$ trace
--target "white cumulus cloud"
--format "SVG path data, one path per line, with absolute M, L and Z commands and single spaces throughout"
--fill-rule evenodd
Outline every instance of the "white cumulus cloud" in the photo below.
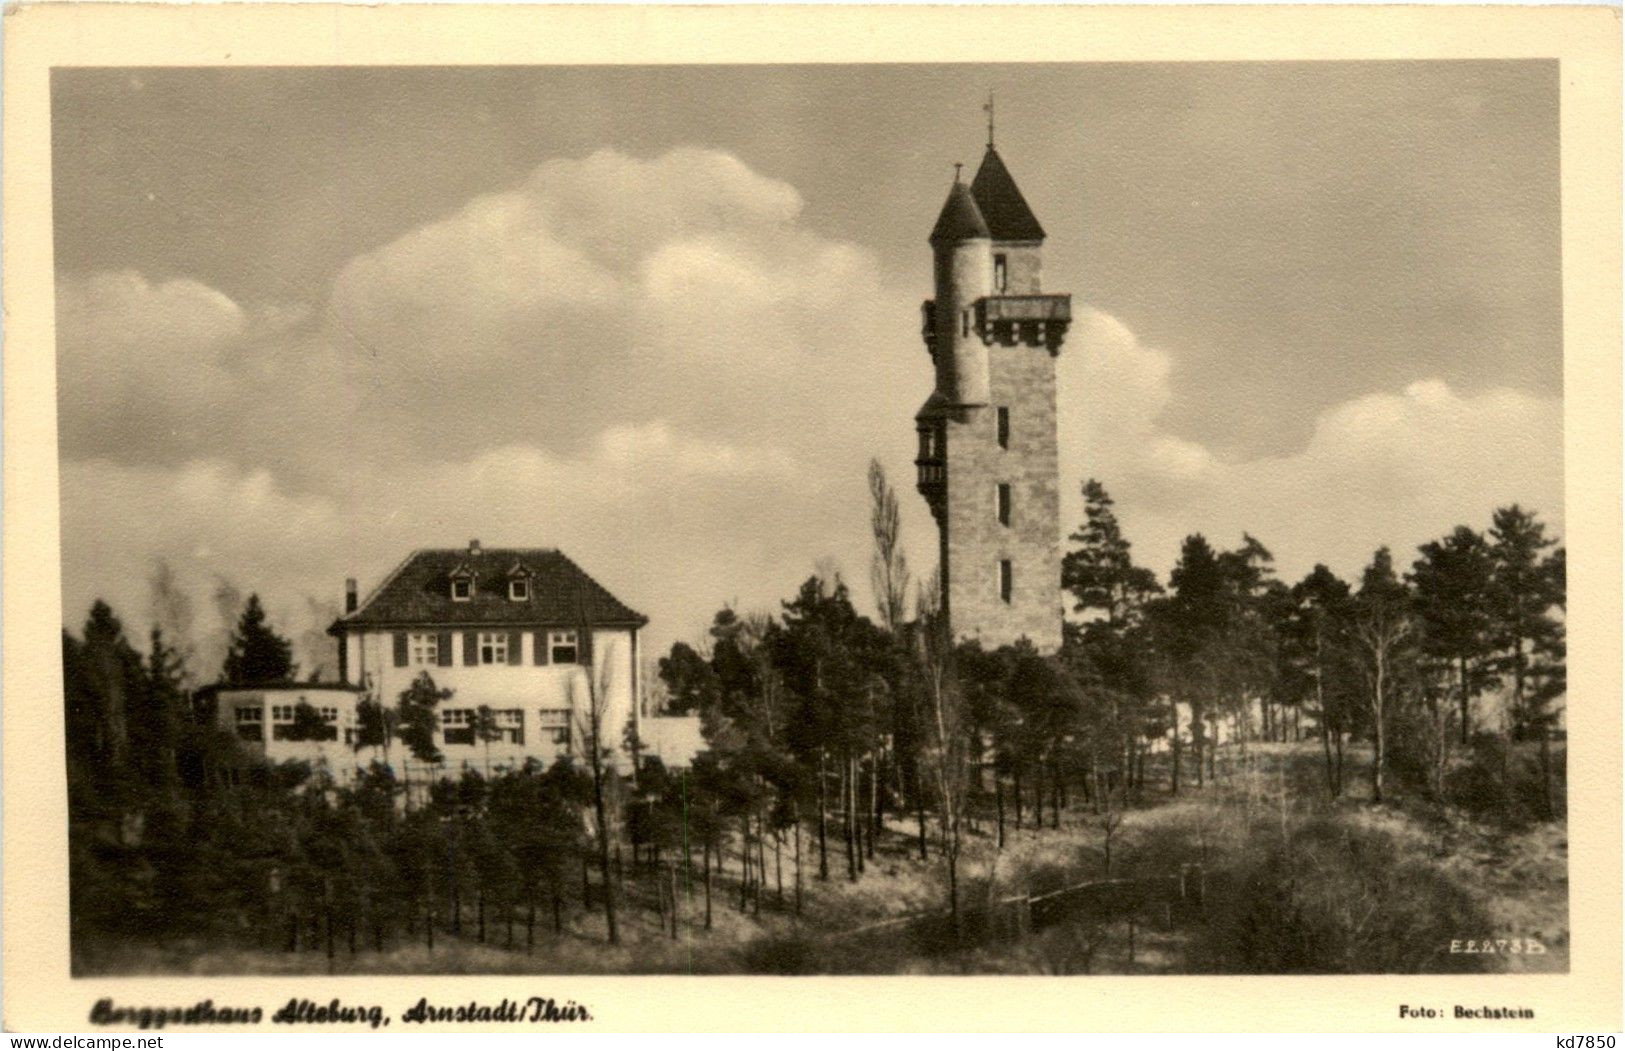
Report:
M 241 304 L 193 280 L 155 282 L 130 273 L 69 276 L 59 282 L 64 598 L 70 624 L 100 595 L 139 625 L 151 566 L 161 557 L 202 597 L 224 580 L 261 592 L 292 633 L 309 631 L 313 599 L 334 600 L 346 575 L 371 586 L 412 548 L 466 543 L 564 548 L 626 601 L 653 616 L 655 643 L 694 636 L 723 601 L 772 610 L 821 557 L 833 556 L 863 596 L 869 543 L 865 465 L 878 455 L 904 495 L 905 535 L 917 569 L 927 570 L 935 552 L 934 524 L 912 490 L 913 413 L 931 385 L 931 367 L 916 337 L 918 288 L 895 288 L 863 246 L 828 237 L 805 221 L 799 192 L 719 151 L 683 149 L 644 159 L 611 150 L 545 163 L 517 186 L 478 198 L 347 263 L 323 304 Z M 1305 447 L 1266 458 L 1233 461 L 1183 437 L 1171 417 L 1177 362 L 1108 315 L 1083 309 L 1059 359 L 1064 531 L 1080 520 L 1080 481 L 1094 475 L 1110 487 L 1141 562 L 1165 572 L 1186 532 L 1201 531 L 1226 546 L 1249 530 L 1273 548 L 1289 576 L 1321 560 L 1348 574 L 1380 543 L 1402 552 L 1460 522 L 1483 526 L 1493 506 L 1518 499 L 1561 528 L 1561 404 L 1512 390 L 1461 391 L 1424 377 L 1351 400 L 1321 414 Z
M 1417 545 L 1463 523 L 1483 530 L 1494 507 L 1514 502 L 1534 507 L 1560 533 L 1563 519 L 1562 402 L 1507 388 L 1462 392 L 1437 379 L 1418 379 L 1397 390 L 1372 392 L 1321 412 L 1305 446 L 1281 455 L 1230 460 L 1179 436 L 1167 412 L 1173 399 L 1171 355 L 1143 344 L 1117 320 L 1092 309 L 1081 317 L 1060 360 L 1060 417 L 1065 526 L 1082 519 L 1078 479 L 1094 476 L 1106 484 L 1143 562 L 1165 572 L 1185 535 L 1202 531 L 1218 546 L 1238 544 L 1244 530 L 1260 538 L 1276 555 L 1284 575 L 1297 576 L 1323 561 L 1342 574 L 1356 573 L 1377 546 L 1390 545 L 1405 566 Z

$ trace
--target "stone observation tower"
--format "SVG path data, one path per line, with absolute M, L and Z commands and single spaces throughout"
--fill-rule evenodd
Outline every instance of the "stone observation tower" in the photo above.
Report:
M 923 303 L 923 337 L 935 367 L 935 388 L 915 418 L 919 437 L 917 484 L 939 527 L 943 607 L 955 639 L 977 639 L 988 649 L 1025 637 L 1043 653 L 1060 648 L 1062 619 L 1055 362 L 1070 320 L 1070 295 L 1042 294 L 1041 261 L 1045 233 L 994 146 L 990 119 L 988 149 L 969 187 L 957 176 L 929 239 L 933 251 L 935 298 Z

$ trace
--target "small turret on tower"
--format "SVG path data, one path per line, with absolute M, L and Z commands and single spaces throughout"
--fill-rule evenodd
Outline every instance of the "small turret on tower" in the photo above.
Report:
M 986 405 L 989 393 L 987 348 L 974 324 L 975 305 L 993 291 L 992 235 L 970 189 L 956 178 L 929 239 L 934 252 L 936 297 L 934 301 L 932 353 L 936 365 L 937 391 L 946 404 L 956 407 Z

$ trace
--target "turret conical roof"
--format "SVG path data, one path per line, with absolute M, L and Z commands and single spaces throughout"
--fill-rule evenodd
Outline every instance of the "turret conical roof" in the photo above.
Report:
M 989 228 L 969 187 L 956 180 L 941 211 L 929 239 L 932 244 L 957 242 L 975 238 L 987 238 L 991 236 Z
M 993 240 L 1006 241 L 1043 240 L 1045 233 L 1001 158 L 990 143 L 971 186 L 971 192 Z

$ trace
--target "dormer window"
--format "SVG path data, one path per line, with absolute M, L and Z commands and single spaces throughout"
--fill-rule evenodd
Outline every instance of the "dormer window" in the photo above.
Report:
M 518 602 L 527 601 L 531 598 L 531 570 L 521 563 L 515 562 L 510 568 L 507 574 L 509 600 Z
M 454 577 L 451 582 L 451 596 L 454 601 L 469 601 L 473 594 L 473 581 L 471 577 Z

